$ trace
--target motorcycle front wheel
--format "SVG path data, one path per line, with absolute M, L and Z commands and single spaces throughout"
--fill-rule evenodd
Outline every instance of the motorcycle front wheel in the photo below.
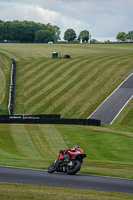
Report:
M 67 173 L 70 175 L 74 175 L 75 174 L 80 170 L 81 166 L 81 162 L 79 160 L 75 160 L 72 165 L 73 166 L 67 166 Z
M 52 173 L 55 172 L 56 168 L 56 162 L 52 162 L 49 166 L 48 169 L 48 173 Z

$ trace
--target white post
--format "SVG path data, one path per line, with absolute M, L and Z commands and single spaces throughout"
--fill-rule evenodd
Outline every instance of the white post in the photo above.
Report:
M 89 32 L 89 42 L 88 40 L 89 44 L 91 40 L 91 32 Z

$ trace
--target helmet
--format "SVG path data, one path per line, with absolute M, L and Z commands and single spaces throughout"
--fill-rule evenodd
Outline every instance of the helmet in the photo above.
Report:
M 72 148 L 75 148 L 76 149 L 81 147 L 78 145 L 76 145 Z

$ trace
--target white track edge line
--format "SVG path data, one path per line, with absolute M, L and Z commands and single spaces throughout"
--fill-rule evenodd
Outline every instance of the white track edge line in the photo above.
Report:
M 105 102 L 118 90 L 121 86 L 123 83 L 124 85 L 124 81 L 125 83 L 133 74 L 132 72 L 131 74 L 117 87 L 104 101 L 95 109 L 97 110 L 93 110 L 95 111 L 86 119 L 88 119 L 101 107 L 104 103 Z
M 111 121 L 110 125 L 111 125 L 120 113 L 125 107 L 133 97 L 133 94 L 130 98 L 119 111 L 112 121 Z
M 16 169 L 29 170 L 42 171 L 46 171 L 48 170 L 42 169 L 26 168 L 20 167 L 8 166 L 0 165 L 0 167 L 11 168 Z

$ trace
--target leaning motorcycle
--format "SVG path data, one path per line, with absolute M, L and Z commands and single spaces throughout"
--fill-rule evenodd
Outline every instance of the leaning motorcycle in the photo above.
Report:
M 64 153 L 63 155 L 60 151 L 57 157 L 57 160 L 56 160 L 49 165 L 48 170 L 49 173 L 52 173 L 56 171 L 57 172 L 65 172 L 70 175 L 74 175 L 75 174 L 79 171 L 80 171 L 82 163 L 83 163 L 83 159 L 87 156 L 84 154 L 80 153 L 76 155 L 75 154 L 72 158 L 71 156 L 70 159 L 67 163 L 64 158 Z

